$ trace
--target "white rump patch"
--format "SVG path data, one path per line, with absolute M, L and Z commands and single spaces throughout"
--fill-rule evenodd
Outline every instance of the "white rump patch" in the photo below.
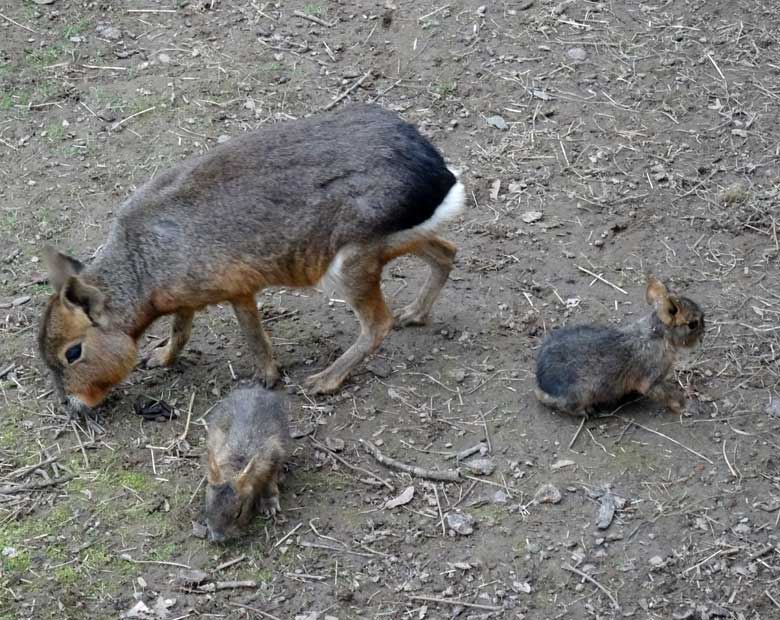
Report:
M 465 189 L 463 184 L 459 181 L 460 172 L 448 167 L 451 173 L 456 177 L 457 181 L 451 188 L 440 204 L 435 209 L 431 217 L 420 224 L 405 232 L 413 232 L 417 231 L 432 232 L 436 231 L 443 223 L 452 219 L 459 215 L 463 208 L 465 197 Z

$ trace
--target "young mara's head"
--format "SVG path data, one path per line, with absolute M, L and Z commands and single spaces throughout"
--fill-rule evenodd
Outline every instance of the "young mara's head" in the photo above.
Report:
M 704 313 L 696 303 L 688 298 L 674 295 L 668 291 L 667 287 L 658 279 L 650 277 L 647 284 L 646 297 L 647 302 L 654 307 L 656 315 L 664 327 L 664 336 L 674 347 L 691 347 L 697 344 L 703 336 L 705 327 Z

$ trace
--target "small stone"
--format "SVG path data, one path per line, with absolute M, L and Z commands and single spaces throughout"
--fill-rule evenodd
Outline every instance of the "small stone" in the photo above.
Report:
M 4 547 L 2 550 L 2 556 L 11 559 L 15 558 L 18 554 L 18 551 L 13 547 Z
M 507 504 L 509 498 L 506 492 L 502 490 L 497 490 L 494 494 L 491 501 L 495 504 Z
M 532 590 L 531 585 L 527 582 L 520 582 L 516 581 L 512 583 L 512 588 L 515 592 L 519 593 L 530 594 Z
M 21 296 L 16 298 L 11 302 L 13 307 L 17 307 L 23 305 L 27 303 L 32 299 L 29 295 L 24 295 L 26 296 Z
M 575 461 L 564 459 L 562 459 L 557 461 L 550 466 L 552 470 L 557 470 L 559 469 L 576 465 Z
M 597 526 L 600 529 L 607 529 L 613 520 L 616 510 L 622 509 L 626 505 L 626 500 L 607 491 L 599 499 L 600 505 Z
M 170 64 L 171 60 L 170 56 L 164 53 L 162 53 L 158 55 L 158 59 L 161 63 L 166 64 Z
M 334 452 L 339 452 L 343 451 L 345 447 L 345 443 L 343 439 L 335 437 L 327 437 L 325 441 L 328 448 Z
M 569 49 L 566 53 L 567 57 L 572 60 L 579 62 L 585 61 L 587 58 L 587 54 L 586 50 L 580 47 L 575 47 Z
M 503 131 L 508 129 L 509 127 L 507 123 L 503 117 L 499 115 L 495 115 L 487 118 L 486 119 L 487 124 L 493 127 Z
M 458 383 L 463 383 L 466 377 L 466 372 L 462 369 L 456 369 L 449 372 L 450 376 Z
M 551 484 L 547 483 L 540 486 L 534 495 L 534 502 L 538 504 L 548 503 L 559 504 L 563 496 L 558 488 Z
M 776 418 L 780 418 L 780 398 L 772 398 L 766 408 L 766 413 L 771 417 Z
M 493 460 L 489 458 L 480 458 L 476 459 L 473 459 L 466 462 L 462 462 L 461 465 L 471 473 L 477 475 L 490 475 L 495 471 L 496 466 Z
M 473 533 L 473 526 L 475 522 L 474 518 L 466 513 L 458 512 L 448 512 L 445 517 L 448 527 L 454 532 L 459 535 L 466 536 Z
M 543 217 L 543 213 L 539 211 L 529 211 L 522 214 L 521 219 L 526 223 L 532 223 L 541 220 Z
M 741 535 L 746 535 L 751 533 L 751 527 L 745 523 L 741 523 L 733 528 L 734 533 Z
M 226 142 L 230 140 L 231 136 L 223 134 L 219 136 L 218 135 L 217 141 L 218 145 Z
M 105 39 L 112 40 L 118 40 L 122 38 L 122 33 L 120 29 L 115 27 L 108 24 L 97 24 L 96 31 L 99 36 Z
M 666 563 L 662 557 L 657 555 L 652 557 L 651 557 L 649 561 L 650 565 L 654 568 L 662 568 Z
M 203 524 L 193 521 L 192 522 L 192 536 L 201 539 L 205 539 L 207 536 L 207 527 Z
M 209 580 L 209 574 L 204 571 L 195 569 L 191 570 L 185 570 L 180 570 L 176 577 L 176 582 L 181 585 L 188 586 L 197 586 Z

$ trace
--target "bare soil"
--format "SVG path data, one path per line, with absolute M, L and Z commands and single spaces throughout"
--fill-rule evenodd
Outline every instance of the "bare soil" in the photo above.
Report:
M 0 4 L 0 477 L 0 619 L 16 619 L 137 617 L 160 618 L 531 618 L 767 619 L 780 617 L 780 458 L 778 196 L 780 173 L 780 18 L 773 3 L 758 0 L 438 2 L 326 1 L 247 2 L 238 0 L 97 2 L 19 0 Z M 458 264 L 427 328 L 397 330 L 336 397 L 310 399 L 298 384 L 331 361 L 356 337 L 356 321 L 342 302 L 316 291 L 272 290 L 261 296 L 300 436 L 281 498 L 286 522 L 258 519 L 250 536 L 220 548 L 192 535 L 202 504 L 203 414 L 253 369 L 229 307 L 215 307 L 197 319 L 192 343 L 173 370 L 135 371 L 91 421 L 71 421 L 57 410 L 35 348 L 36 325 L 48 295 L 42 246 L 49 242 L 88 261 L 101 244 L 119 202 L 150 176 L 231 136 L 354 100 L 378 102 L 418 125 L 463 173 L 469 196 L 467 210 L 445 235 L 459 245 Z M 563 324 L 630 321 L 645 312 L 644 280 L 653 272 L 706 309 L 708 329 L 702 346 L 679 366 L 674 377 L 690 396 L 686 415 L 677 418 L 642 399 L 584 424 L 545 409 L 533 399 L 533 359 L 545 331 Z M 376 462 L 359 441 L 374 441 L 385 455 L 429 469 L 455 469 L 448 455 L 481 443 L 495 472 L 477 476 L 460 463 L 463 482 L 434 482 L 389 470 Z M 386 269 L 386 292 L 394 307 L 409 301 L 426 275 L 421 264 L 403 259 Z M 139 397 L 163 398 L 180 416 L 166 423 L 144 421 L 132 408 Z M 560 503 L 533 503 L 534 494 L 547 483 L 563 494 Z M 618 507 L 608 528 L 598 528 L 599 510 L 612 500 Z M 416 491 L 406 505 L 384 507 L 410 486 Z M 147 349 L 166 333 L 164 320 L 148 333 Z M 463 513 L 473 518 L 472 533 L 456 523 Z

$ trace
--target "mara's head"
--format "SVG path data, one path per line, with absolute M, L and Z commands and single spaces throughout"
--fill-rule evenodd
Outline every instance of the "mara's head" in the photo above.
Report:
M 97 288 L 85 282 L 80 275 L 84 266 L 78 261 L 47 247 L 49 267 L 49 282 L 54 291 L 49 300 L 40 325 L 38 337 L 39 353 L 51 373 L 58 396 L 74 409 L 93 408 L 104 400 L 112 386 L 123 380 L 136 364 L 137 350 L 134 340 L 126 334 L 112 327 L 107 313 L 105 295 Z
M 253 484 L 253 471 L 255 459 L 251 460 L 235 478 L 228 478 L 220 466 L 213 452 L 209 448 L 207 457 L 208 463 L 206 497 L 204 514 L 206 519 L 209 541 L 214 542 L 223 542 L 236 534 L 240 526 L 246 522 L 250 516 L 254 501 Z
M 697 344 L 703 336 L 705 327 L 704 313 L 696 303 L 688 298 L 672 294 L 662 282 L 654 277 L 649 277 L 646 294 L 646 301 L 655 308 L 655 314 L 662 325 L 664 336 L 671 345 L 678 347 L 691 347 Z

